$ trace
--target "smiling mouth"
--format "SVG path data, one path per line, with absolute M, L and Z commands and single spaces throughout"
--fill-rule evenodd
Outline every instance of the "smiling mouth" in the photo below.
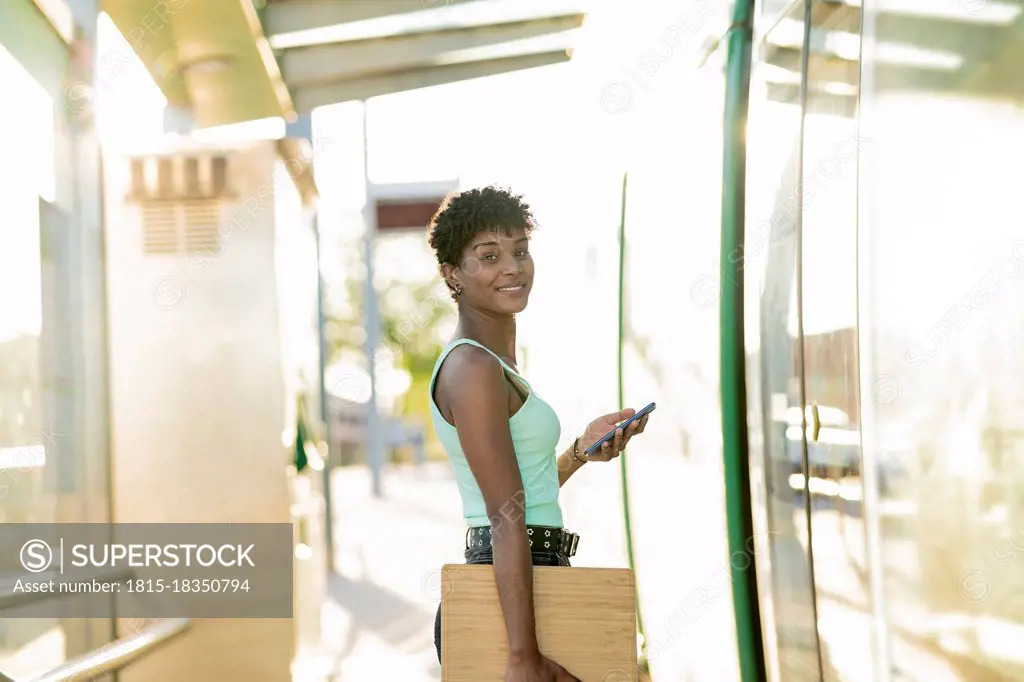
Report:
M 514 292 L 519 291 L 525 289 L 525 283 L 520 285 L 507 287 L 498 288 L 497 290 L 503 292 Z

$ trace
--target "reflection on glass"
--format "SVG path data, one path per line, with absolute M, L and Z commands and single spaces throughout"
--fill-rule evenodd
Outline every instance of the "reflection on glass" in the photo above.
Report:
M 0 107 L 0 205 L 4 208 L 0 229 L 0 523 L 47 523 L 82 520 L 88 507 L 91 520 L 105 520 L 105 493 L 90 488 L 90 483 L 101 479 L 72 427 L 72 411 L 86 409 L 85 396 L 76 392 L 75 365 L 87 359 L 92 363 L 101 350 L 81 340 L 88 338 L 73 326 L 69 300 L 84 291 L 83 282 L 74 282 L 68 233 L 57 211 L 42 215 L 52 207 L 56 185 L 55 156 L 56 144 L 55 103 L 44 87 L 0 44 L 0 90 L 18 105 Z M 0 612 L 0 672 L 19 680 L 40 674 L 109 640 L 111 623 L 98 619 L 18 618 L 11 612 Z M 23 571 L 16 555 L 0 557 L 0 581 Z M 70 616 L 83 616 L 81 600 L 67 600 L 60 606 Z M 102 433 L 102 427 L 90 422 L 90 435 Z M 98 261 L 100 249 L 82 248 L 82 253 L 95 253 Z M 83 270 L 97 272 L 98 263 L 92 263 Z M 103 413 L 89 400 L 92 414 Z M 99 461 L 105 461 L 98 451 L 89 450 Z
M 804 374 L 804 396 L 814 570 L 819 637 L 822 644 L 823 680 L 870 682 L 875 679 L 872 640 L 872 602 L 862 500 L 857 348 L 856 230 L 858 137 L 855 114 L 858 79 L 858 10 L 816 0 L 811 3 L 812 29 L 808 60 L 803 142 L 801 247 L 802 343 Z M 799 413 L 790 422 L 789 446 L 796 452 L 801 448 L 804 435 Z M 853 49 L 842 50 L 840 38 L 853 38 Z M 804 476 L 794 476 L 793 488 L 804 489 Z M 790 331 L 797 334 L 795 318 Z
M 761 47 L 761 59 L 766 63 L 772 61 L 772 51 L 770 45 L 786 47 L 799 54 L 804 41 L 804 0 L 761 0 L 755 4 L 754 29 L 754 45 Z M 794 58 L 799 61 L 800 55 L 795 53 Z M 800 70 L 798 66 L 795 74 L 798 78 Z M 858 36 L 850 36 L 855 43 Z M 772 79 L 777 80 L 779 74 L 775 74 Z M 762 64 L 761 71 L 766 70 Z M 766 69 L 770 74 L 772 69 Z
M 807 498 L 802 494 L 804 468 L 802 438 L 792 440 L 790 429 L 794 407 L 800 423 L 802 405 L 799 339 L 791 322 L 796 315 L 799 256 L 798 243 L 801 195 L 800 176 L 800 135 L 801 109 L 798 88 L 770 64 L 780 56 L 799 66 L 801 50 L 772 44 L 773 30 L 761 49 L 760 62 L 754 66 L 748 131 L 747 224 L 742 258 L 746 288 L 748 412 L 756 532 L 767 549 L 758 559 L 762 622 L 771 680 L 817 680 L 821 674 L 810 553 Z M 791 11 L 786 21 L 802 24 L 803 6 Z
M 53 516 L 37 504 L 46 496 L 43 473 L 46 460 L 41 359 L 42 337 L 42 264 L 40 252 L 39 178 L 25 172 L 18 159 L 35 157 L 40 136 L 39 116 L 44 124 L 53 105 L 43 89 L 0 46 L 0 87 L 25 107 L 4 107 L 0 113 L 0 145 L 6 152 L 0 156 L 0 204 L 5 210 L 0 242 L 0 523 L 51 522 Z M 63 635 L 54 619 L 0 621 L 0 671 L 10 674 L 29 672 L 20 660 L 60 661 Z M 27 129 L 35 135 L 23 135 Z
M 631 442 L 627 456 L 633 545 L 648 658 L 654 680 L 737 679 L 737 665 L 725 518 L 719 421 L 717 345 L 723 79 L 721 70 L 707 68 L 673 82 L 687 84 L 655 110 L 632 111 L 637 140 L 631 140 L 626 227 L 624 402 L 638 408 L 654 400 L 658 406 L 641 438 Z M 520 337 L 529 345 L 529 366 L 546 398 L 557 404 L 568 446 L 577 426 L 616 405 L 616 320 L 621 175 L 607 180 L 600 165 L 586 163 L 570 175 L 557 203 L 519 184 L 538 210 L 541 224 L 559 228 L 539 231 L 531 247 L 537 264 L 537 280 L 528 311 L 518 320 Z M 584 538 L 578 557 L 580 565 L 626 566 L 618 460 L 611 465 L 584 471 L 559 493 L 568 522 Z M 568 301 L 573 315 L 608 320 L 588 332 L 587 342 L 550 332 L 564 320 Z M 607 144 L 607 135 L 583 138 L 588 146 Z M 664 63 L 663 70 L 685 67 L 679 59 Z M 622 52 L 635 62 L 636 53 Z M 742 567 L 744 556 L 732 559 Z
M 865 2 L 864 87 L 861 104 L 863 184 L 859 205 L 862 269 L 861 308 L 869 312 L 870 326 L 861 330 L 865 460 L 874 466 L 878 480 L 882 572 L 892 674 L 911 678 L 974 681 L 1024 679 L 1024 505 L 1024 413 L 1020 377 L 1024 375 L 1024 233 L 1021 229 L 1020 187 L 1003 162 L 1024 152 L 1020 49 L 1024 35 L 1019 2 L 949 3 L 941 17 L 884 12 L 882 3 Z M 927 61 L 896 63 L 885 45 L 899 45 L 952 56 L 957 68 L 941 68 Z
M 759 25 L 759 27 L 767 31 L 782 15 L 785 10 L 787 16 L 794 14 L 802 14 L 802 2 L 798 1 L 794 3 L 794 0 L 764 0 L 758 4 L 759 8 L 759 12 L 756 20 Z M 793 7 L 794 4 L 798 4 L 801 6 L 798 10 Z
M 718 280 L 722 133 L 724 82 L 721 71 L 709 67 L 689 76 L 683 96 L 658 114 L 659 120 L 640 123 L 651 127 L 629 176 L 627 201 L 624 345 L 624 400 L 636 408 L 653 401 L 658 405 L 644 434 L 629 446 L 628 461 L 632 525 L 639 594 L 653 679 L 737 679 L 735 625 L 732 614 L 730 561 L 742 568 L 749 560 L 741 554 L 731 557 L 727 548 L 717 375 Z M 669 302 L 664 294 L 678 294 Z M 618 245 L 609 242 L 612 254 Z

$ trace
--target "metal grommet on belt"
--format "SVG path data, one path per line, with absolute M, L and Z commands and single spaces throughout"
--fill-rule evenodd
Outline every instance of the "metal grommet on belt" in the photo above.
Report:
M 579 541 L 579 535 L 560 528 L 536 526 L 527 526 L 527 532 L 529 545 L 534 548 L 533 536 L 542 534 L 544 538 L 544 548 L 558 553 L 570 558 L 575 556 Z M 466 547 L 469 549 L 492 546 L 492 535 L 490 527 L 476 527 L 468 529 L 466 536 Z

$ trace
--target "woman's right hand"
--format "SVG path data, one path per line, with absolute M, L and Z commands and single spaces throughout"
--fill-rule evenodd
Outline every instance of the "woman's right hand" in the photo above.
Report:
M 521 658 L 514 656 L 510 657 L 506 675 L 506 682 L 582 682 L 558 664 L 541 655 L 535 657 Z

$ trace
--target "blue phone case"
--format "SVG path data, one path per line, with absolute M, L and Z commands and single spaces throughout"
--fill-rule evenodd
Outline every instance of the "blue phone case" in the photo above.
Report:
M 600 448 L 603 443 L 614 438 L 614 433 L 620 429 L 627 428 L 630 424 L 648 414 L 656 408 L 656 404 L 652 402 L 634 415 L 614 428 L 601 439 L 593 444 L 584 451 L 588 456 L 593 452 Z

